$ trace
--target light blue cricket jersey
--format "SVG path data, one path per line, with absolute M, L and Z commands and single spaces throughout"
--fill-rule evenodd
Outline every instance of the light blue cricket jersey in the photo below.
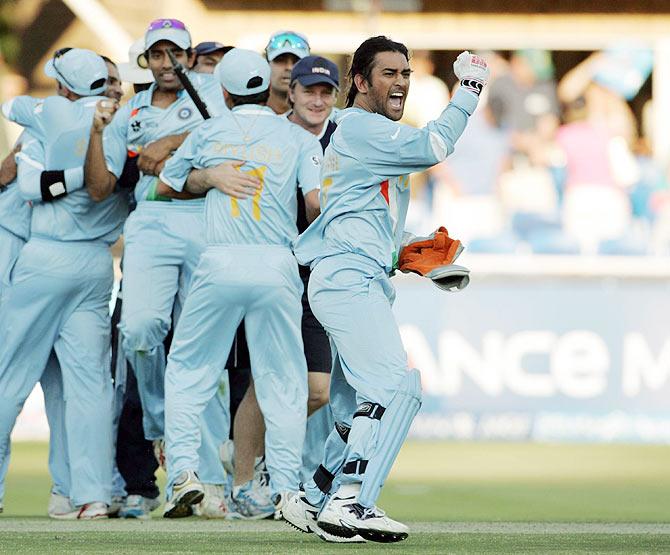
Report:
M 315 136 L 273 112 L 269 107 L 255 105 L 242 105 L 202 124 L 187 139 L 168 162 L 160 176 L 161 180 L 176 190 L 181 191 L 191 170 L 214 166 L 229 160 L 246 161 L 240 169 L 261 179 L 263 189 L 252 198 L 236 200 L 214 188 L 207 192 L 205 207 L 206 234 L 207 244 L 266 244 L 290 246 L 297 236 L 297 185 L 305 195 L 318 187 L 322 148 Z
M 31 206 L 22 196 L 20 192 L 17 178 L 0 190 L 0 226 L 27 242 L 30 234 Z M 35 126 L 35 116 L 41 109 L 42 100 L 28 96 L 18 96 L 2 104 L 2 113 L 5 118 L 24 127 L 32 127 L 34 133 L 39 131 Z M 24 131 L 16 142 L 25 147 L 32 141 L 36 140 L 34 136 Z
M 84 97 L 72 102 L 60 96 L 46 98 L 35 116 L 34 127 L 27 127 L 28 131 L 43 139 L 25 144 L 18 156 L 18 185 L 23 198 L 33 202 L 30 236 L 41 236 L 63 241 L 101 241 L 111 245 L 118 239 L 128 212 L 126 197 L 123 193 L 115 192 L 102 202 L 94 202 L 83 184 L 83 169 L 96 103 L 105 97 Z M 44 170 L 65 170 L 69 194 L 50 202 L 41 202 L 40 175 Z
M 462 133 L 477 104 L 477 97 L 460 88 L 439 118 L 420 129 L 397 123 L 381 115 L 356 108 L 342 109 L 337 118 L 338 125 L 325 152 L 321 174 L 320 215 L 298 239 L 295 246 L 295 254 L 301 265 L 312 265 L 322 258 L 342 253 L 357 253 L 373 259 L 389 273 L 393 268 L 401 242 L 410 196 L 408 174 L 426 169 L 445 159 L 453 151 L 455 143 Z
M 180 134 L 193 129 L 204 120 L 185 90 L 179 90 L 176 101 L 166 108 L 152 107 L 152 96 L 157 84 L 153 83 L 150 88 L 135 95 L 116 113 L 112 121 L 105 130 L 103 137 L 104 152 L 108 169 L 118 178 L 121 174 L 127 157 L 136 157 L 147 144 L 171 135 Z M 206 105 L 211 116 L 216 116 L 227 110 L 224 101 L 221 85 L 213 75 L 190 72 L 189 77 L 194 87 Z M 155 176 L 141 174 L 135 189 L 135 197 L 138 202 L 146 199 L 149 190 L 156 180 Z M 198 199 L 186 201 L 173 199 L 172 202 L 162 202 L 166 206 L 184 204 L 204 203 L 203 199 Z
M 18 184 L 18 180 L 16 179 L 0 190 L 0 226 L 26 242 L 30 236 L 31 205 L 21 195 Z M 35 139 L 30 136 L 27 132 L 24 131 L 17 142 L 25 146 Z

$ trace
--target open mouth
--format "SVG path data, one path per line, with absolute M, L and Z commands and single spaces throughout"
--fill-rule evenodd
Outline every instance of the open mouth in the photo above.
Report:
M 393 109 L 397 110 L 401 109 L 404 101 L 405 93 L 401 92 L 394 92 L 390 94 L 389 103 Z

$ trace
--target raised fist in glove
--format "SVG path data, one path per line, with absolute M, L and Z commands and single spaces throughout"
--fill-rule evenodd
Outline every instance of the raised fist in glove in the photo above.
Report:
M 488 81 L 490 75 L 490 71 L 484 58 L 465 51 L 458 56 L 453 65 L 455 74 L 460 81 L 462 86 L 474 94 L 478 96 Z

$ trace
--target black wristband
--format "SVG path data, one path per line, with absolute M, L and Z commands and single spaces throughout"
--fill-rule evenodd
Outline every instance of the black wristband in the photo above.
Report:
M 58 170 L 54 171 L 42 171 L 40 178 L 40 184 L 42 199 L 45 202 L 50 202 L 67 194 L 67 191 L 65 181 L 65 174 L 63 170 Z
M 482 83 L 473 79 L 465 78 L 461 80 L 461 85 L 471 92 L 479 96 L 483 89 L 483 83 Z

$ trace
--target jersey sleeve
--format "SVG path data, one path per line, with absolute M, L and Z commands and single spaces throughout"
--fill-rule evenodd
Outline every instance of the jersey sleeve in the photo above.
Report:
M 36 122 L 35 118 L 37 113 L 39 113 L 42 100 L 34 98 L 30 96 L 23 95 L 14 98 L 2 104 L 2 113 L 5 118 L 24 127 L 35 131 Z
M 187 138 L 175 152 L 172 157 L 168 159 L 162 171 L 159 176 L 160 180 L 176 191 L 180 192 L 184 189 L 191 170 L 197 167 L 197 154 L 200 150 L 199 147 L 201 134 L 199 128 L 189 134 Z
M 366 129 L 361 129 L 357 118 L 348 123 L 346 118 L 342 122 L 344 138 L 352 155 L 357 158 L 374 174 L 383 178 L 394 177 L 424 170 L 442 161 L 453 152 L 455 144 L 465 128 L 469 115 L 473 113 L 477 103 L 477 97 L 460 88 L 455 94 L 453 99 L 437 119 L 430 122 L 423 128 L 417 128 L 394 122 L 382 116 L 365 117 Z
M 297 175 L 298 179 L 298 183 L 303 195 L 307 195 L 311 190 L 319 189 L 320 183 L 320 174 L 322 158 L 322 148 L 315 136 L 305 136 L 303 142 Z
M 131 107 L 129 103 L 118 110 L 114 116 L 111 122 L 105 129 L 103 133 L 103 147 L 107 169 L 119 179 L 124 167 L 127 155 L 127 136 L 128 122 L 130 118 Z
M 84 171 L 83 166 L 65 169 L 47 167 L 46 163 L 47 153 L 43 143 L 28 133 L 25 133 L 21 151 L 16 155 L 18 185 L 21 196 L 26 200 L 34 202 L 52 201 L 56 198 L 83 188 L 84 184 Z

